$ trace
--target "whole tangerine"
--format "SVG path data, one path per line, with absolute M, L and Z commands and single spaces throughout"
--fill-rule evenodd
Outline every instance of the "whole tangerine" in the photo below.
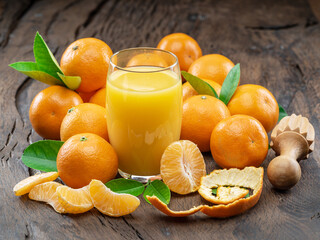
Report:
M 197 41 L 190 36 L 186 34 L 182 33 L 174 33 L 168 35 L 161 39 L 157 46 L 157 48 L 169 51 L 176 55 L 178 59 L 180 67 L 181 70 L 188 71 L 190 65 L 197 59 L 202 56 L 202 51 Z
M 247 84 L 238 87 L 234 94 L 227 105 L 230 111 L 231 115 L 239 114 L 243 114 L 251 116 L 259 120 L 264 127 L 267 132 L 271 131 L 277 123 L 279 116 L 279 109 L 278 104 L 276 100 L 271 92 L 265 88 L 261 86 L 252 84 Z
M 65 141 L 74 135 L 81 133 L 93 133 L 98 135 L 108 141 L 109 140 L 108 135 L 106 115 L 106 109 L 96 104 L 90 103 L 84 103 L 79 105 L 68 110 L 68 112 L 62 121 L 60 133 L 61 137 L 61 141 Z
M 105 140 L 96 134 L 86 133 L 80 133 L 82 134 L 77 134 L 71 137 L 63 144 L 58 153 L 57 158 L 57 168 L 60 177 L 65 184 L 73 188 L 80 188 L 89 184 L 92 179 L 96 179 L 105 183 L 112 179 L 116 176 L 118 168 L 118 158 L 112 146 Z
M 257 167 L 261 165 L 265 158 L 268 152 L 268 136 L 262 124 L 256 119 L 247 115 L 234 115 L 220 121 L 215 127 L 212 132 L 210 142 L 211 153 L 216 163 L 223 168 L 237 168 L 241 169 L 248 166 L 253 166 Z
M 106 107 L 106 88 L 102 88 L 96 92 L 90 99 L 89 102 L 92 103 L 99 105 L 103 107 Z
M 160 54 L 152 53 L 143 53 L 141 54 L 135 55 L 135 56 L 131 58 L 127 64 L 127 67 L 144 66 L 166 67 L 168 67 L 168 63 L 166 61 Z
M 199 148 L 201 152 L 205 152 L 210 151 L 210 139 L 212 131 L 219 122 L 225 118 L 230 116 L 230 112 L 224 103 L 218 99 L 214 97 L 206 95 L 197 95 L 189 98 L 184 102 L 183 106 L 182 123 L 180 139 L 189 140 L 195 143 Z
M 183 100 L 184 101 L 192 96 L 197 95 L 198 95 L 198 92 L 193 88 L 189 82 L 185 82 L 182 86 Z M 212 88 L 216 91 L 217 95 L 219 96 L 221 89 L 221 85 L 212 80 L 204 79 L 202 79 L 206 82 L 210 84 Z
M 89 102 L 90 98 L 98 91 L 94 91 L 92 92 L 78 92 L 78 93 L 82 99 L 84 103 L 85 103 Z
M 46 139 L 59 140 L 60 138 L 60 129 L 63 119 L 67 113 L 69 109 L 82 103 L 83 102 L 80 96 L 75 92 L 64 87 L 60 86 L 51 86 L 39 92 L 34 98 L 31 104 L 29 111 L 29 118 L 33 128 L 40 136 Z
M 231 60 L 224 56 L 219 54 L 209 54 L 201 57 L 194 61 L 191 65 L 188 70 L 188 72 L 202 79 L 207 79 L 212 80 L 216 82 L 222 86 L 222 85 L 230 70 L 234 67 L 234 63 Z
M 60 65 L 62 70 L 65 75 L 70 76 L 81 76 L 81 83 L 77 91 L 80 92 L 92 92 L 97 90 L 101 88 L 105 85 L 107 77 L 108 70 L 109 60 L 113 53 L 110 47 L 106 43 L 101 40 L 94 38 L 84 38 L 75 41 L 69 45 L 63 54 L 61 60 Z

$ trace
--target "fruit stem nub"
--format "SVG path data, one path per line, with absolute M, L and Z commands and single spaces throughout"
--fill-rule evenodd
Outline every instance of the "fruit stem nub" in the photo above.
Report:
M 86 141 L 88 139 L 84 136 L 83 135 L 80 139 L 80 141 Z

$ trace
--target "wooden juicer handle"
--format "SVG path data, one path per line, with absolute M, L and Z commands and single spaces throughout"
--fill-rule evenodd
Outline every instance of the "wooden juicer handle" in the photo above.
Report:
M 314 128 L 309 122 L 307 118 L 293 114 L 282 119 L 274 129 L 271 135 L 272 142 L 269 144 L 279 157 L 274 158 L 269 164 L 267 171 L 268 179 L 275 188 L 284 190 L 289 189 L 295 185 L 300 180 L 301 174 L 301 169 L 298 162 L 303 159 L 307 158 L 309 153 L 311 153 L 314 147 Z

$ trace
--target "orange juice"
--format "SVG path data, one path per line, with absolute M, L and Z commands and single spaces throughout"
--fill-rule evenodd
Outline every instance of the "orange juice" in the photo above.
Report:
M 155 175 L 160 173 L 160 163 L 161 157 L 166 147 L 174 141 L 178 140 L 180 136 L 182 112 L 182 98 L 181 81 L 180 76 L 174 72 L 158 67 L 144 67 L 143 66 L 126 68 L 123 70 L 118 70 L 110 74 L 108 78 L 106 98 L 108 131 L 111 144 L 115 149 L 117 153 L 119 161 L 119 169 L 124 172 L 133 175 L 146 176 Z

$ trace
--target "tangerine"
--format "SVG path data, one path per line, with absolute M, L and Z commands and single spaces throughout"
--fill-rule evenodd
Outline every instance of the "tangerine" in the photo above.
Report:
M 230 70 L 234 67 L 234 63 L 231 60 L 224 56 L 219 54 L 209 54 L 201 57 L 194 61 L 190 67 L 189 66 L 188 72 L 202 79 L 207 79 L 212 80 L 216 82 L 222 86 L 222 85 Z
M 202 56 L 202 51 L 197 41 L 190 36 L 186 34 L 182 33 L 174 33 L 168 35 L 161 39 L 157 46 L 157 48 L 169 51 L 173 53 L 177 56 L 180 66 L 180 70 L 188 71 L 190 65 L 197 59 Z
M 80 92 L 92 92 L 102 88 L 105 84 L 107 77 L 108 70 L 109 60 L 113 53 L 110 47 L 106 43 L 101 40 L 94 38 L 84 38 L 75 41 L 69 45 L 63 54 L 61 60 L 60 65 L 62 70 L 65 75 L 70 76 L 81 76 L 81 83 L 77 91 Z
M 95 93 L 90 99 L 89 102 L 92 103 L 99 105 L 103 107 L 106 107 L 106 88 L 102 88 L 96 92 Z
M 202 152 L 210 151 L 210 139 L 212 131 L 217 124 L 223 119 L 230 116 L 230 112 L 224 103 L 220 100 L 214 97 L 206 95 L 197 95 L 189 98 L 184 102 L 183 106 L 182 123 L 180 139 L 190 140 L 196 144 Z
M 63 120 L 61 125 L 61 129 L 60 133 L 62 141 L 65 141 L 72 136 L 76 134 L 83 133 L 93 133 L 98 135 L 102 137 L 107 141 L 109 140 L 108 135 L 106 115 L 106 109 L 96 104 L 90 103 L 84 103 L 79 105 L 68 110 L 67 114 Z
M 168 64 L 164 58 L 159 55 L 155 53 L 148 53 L 149 52 L 145 53 L 139 54 L 131 58 L 127 64 L 127 67 L 144 66 L 149 66 L 164 67 L 168 67 Z
M 98 91 L 94 91 L 92 92 L 78 92 L 78 93 L 82 99 L 84 103 L 85 103 L 89 102 L 90 98 Z
M 162 156 L 161 161 L 160 173 L 164 183 L 168 185 L 169 189 L 174 192 L 181 194 L 187 194 L 192 192 L 197 191 L 200 185 L 200 181 L 201 177 L 206 175 L 206 168 L 205 164 L 204 159 L 199 149 L 193 142 L 186 140 L 181 140 L 171 143 L 165 150 Z
M 213 158 L 218 165 L 223 168 L 237 168 L 241 169 L 248 166 L 253 166 L 257 167 L 261 165 L 265 158 L 268 152 L 268 137 L 264 128 L 260 122 L 251 116 L 245 115 L 234 115 L 224 119 L 216 125 L 212 132 L 210 143 L 211 151 Z
M 232 97 L 227 105 L 230 111 L 231 115 L 239 114 L 243 114 L 251 116 L 259 120 L 264 127 L 267 132 L 271 131 L 277 123 L 279 116 L 279 109 L 278 104 L 272 93 L 267 89 L 259 85 L 249 84 L 244 84 L 246 85 L 239 86 Z
M 90 133 L 82 133 L 70 137 L 61 147 L 58 153 L 57 160 L 57 167 L 60 177 L 65 184 L 73 188 L 81 188 L 89 184 L 92 179 L 98 179 L 105 183 L 112 179 L 116 176 L 118 168 L 118 158 L 112 146 L 100 136 Z
M 59 140 L 60 138 L 60 127 L 63 119 L 69 109 L 83 102 L 80 96 L 75 92 L 64 87 L 55 85 L 57 86 L 51 86 L 39 92 L 34 98 L 31 104 L 29 111 L 29 118 L 33 128 L 41 137 L 48 139 Z
M 198 95 L 198 92 L 193 88 L 189 82 L 187 82 L 182 85 L 183 98 L 183 102 L 184 101 L 192 96 L 197 95 Z M 221 89 L 221 85 L 212 80 L 204 79 L 202 79 L 206 82 L 210 84 L 212 88 L 216 91 L 217 95 L 219 96 Z

